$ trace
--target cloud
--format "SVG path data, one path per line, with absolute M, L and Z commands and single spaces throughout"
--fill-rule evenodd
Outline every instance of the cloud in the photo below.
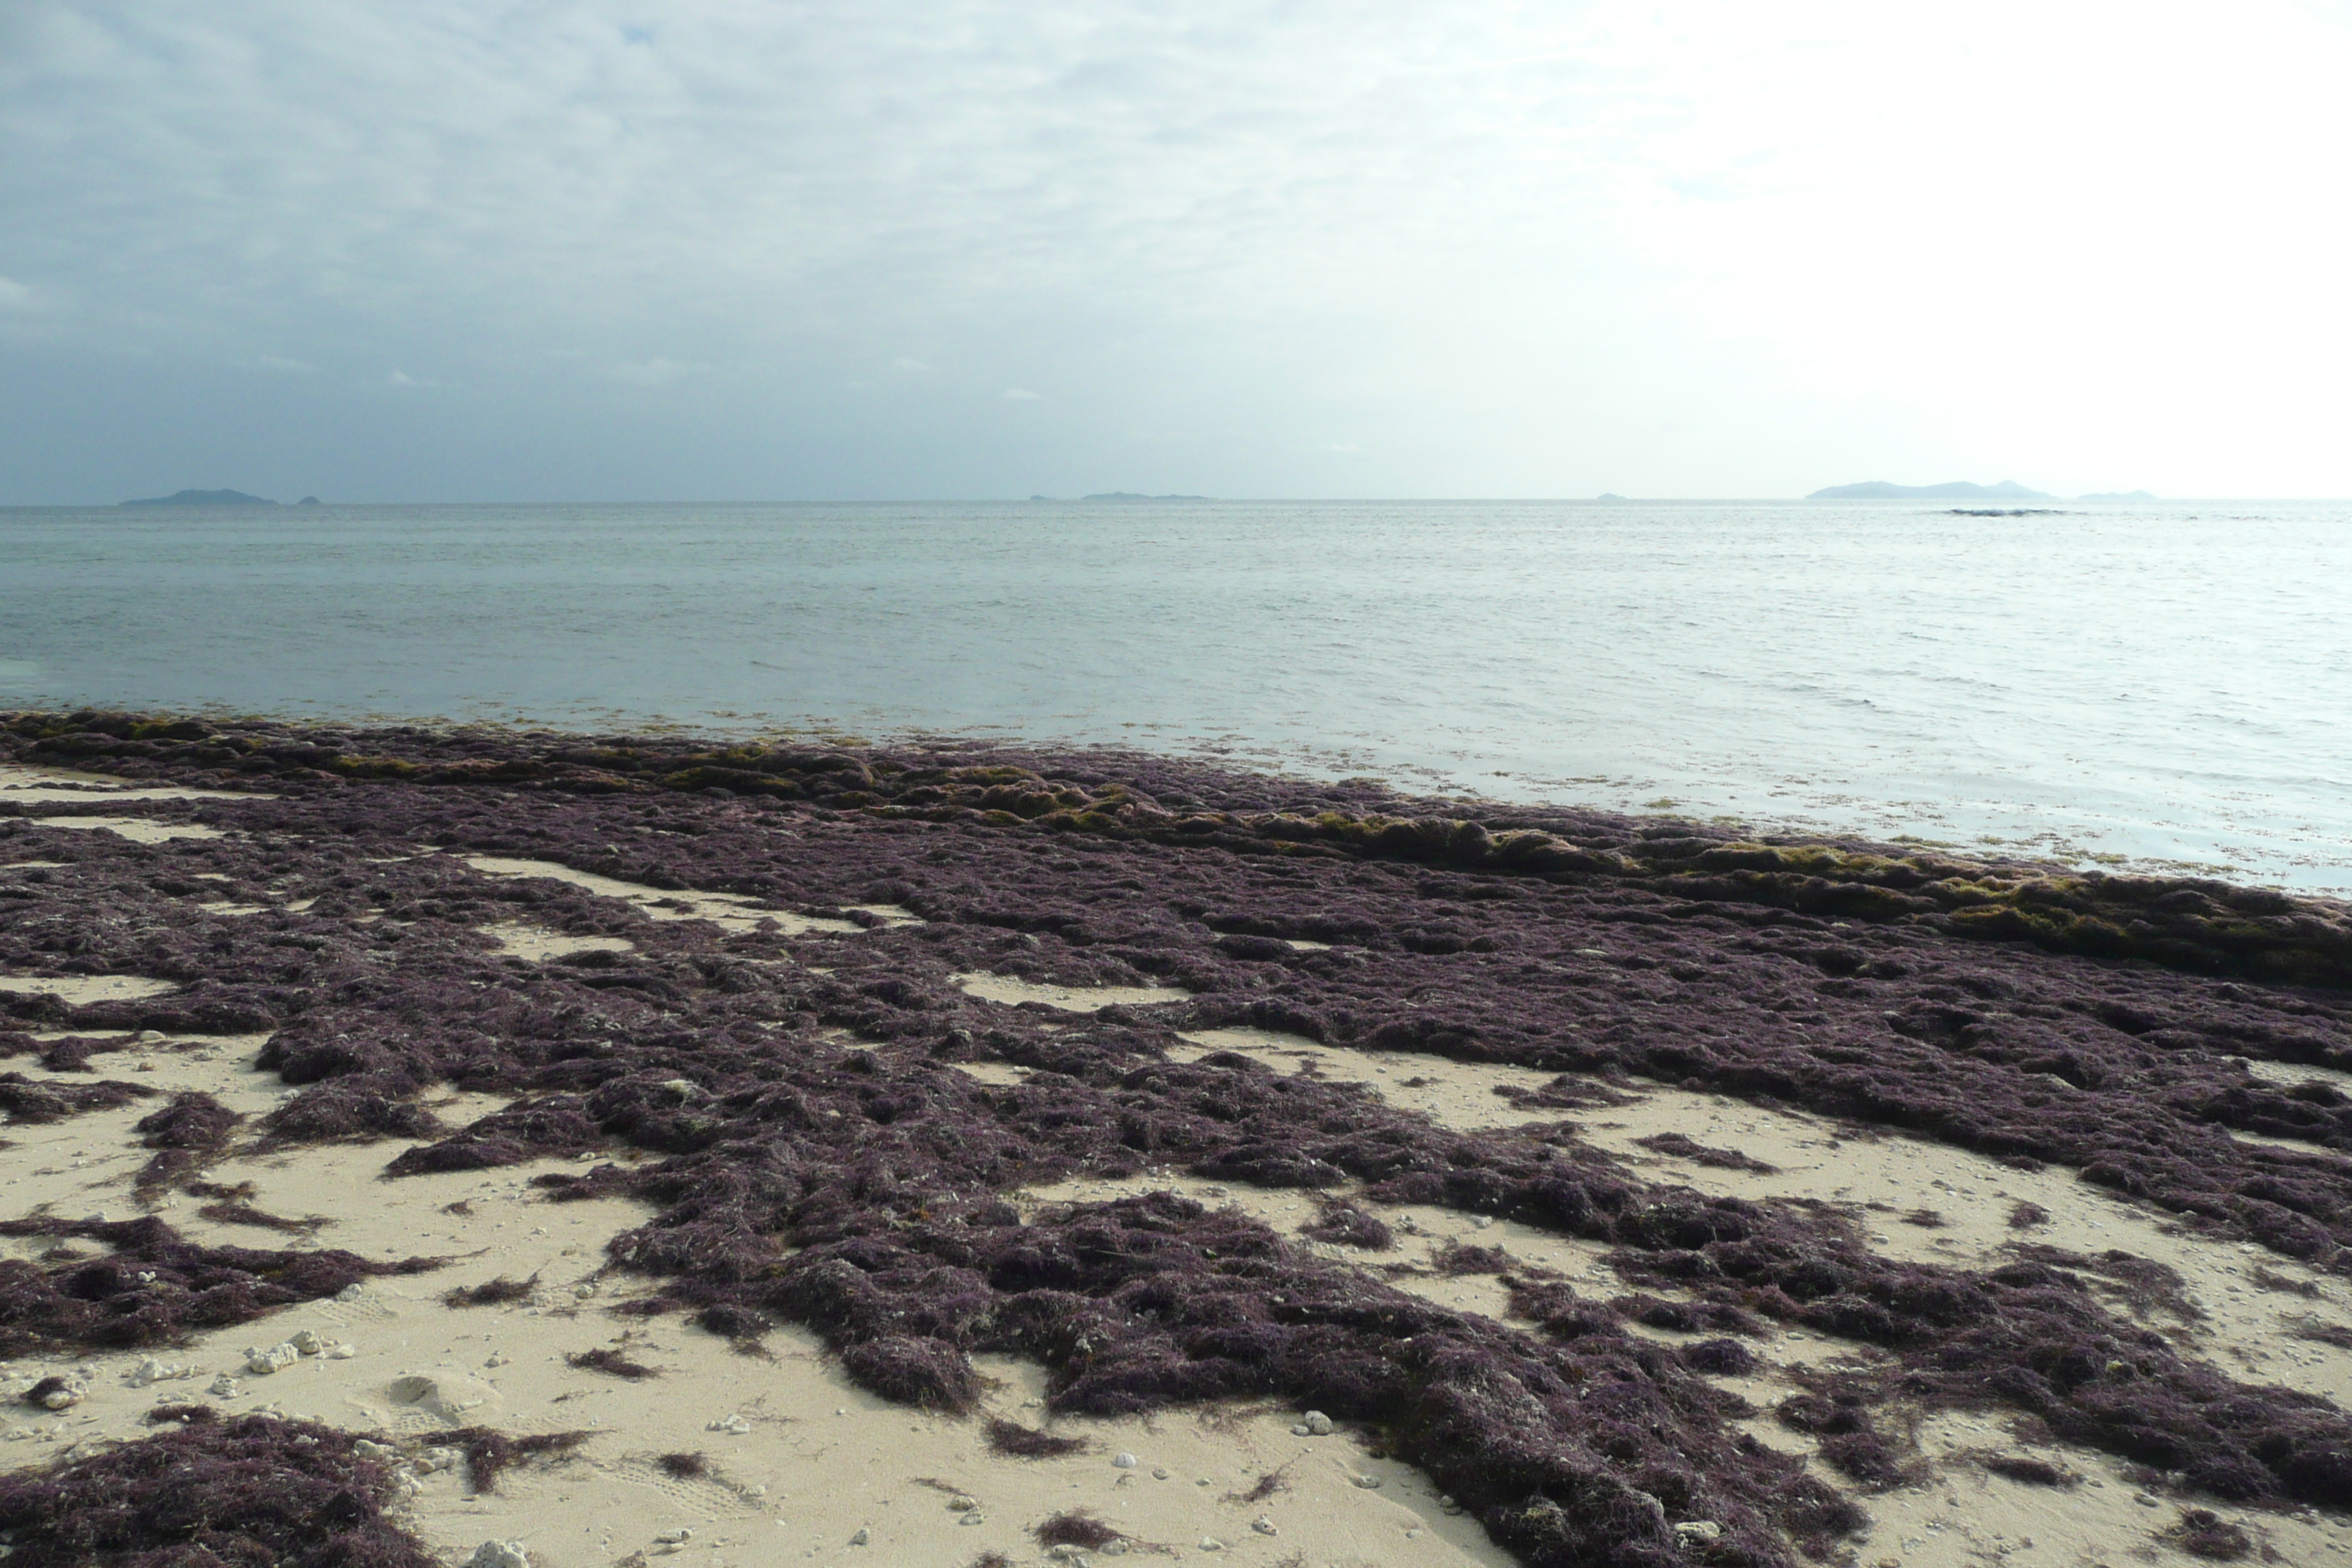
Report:
M 1045 400 L 1044 395 L 1021 388 L 1007 386 L 1001 395 L 1001 400 L 1021 402 Z
M 131 364 L 181 363 L 226 379 L 289 343 L 326 364 L 424 363 L 485 398 L 405 434 L 386 471 L 457 485 L 590 469 L 657 492 L 669 474 L 698 493 L 1027 493 L 1041 465 L 1107 472 L 1136 429 L 1191 429 L 1223 457 L 1184 488 L 1265 495 L 1320 481 L 1323 431 L 1361 432 L 1361 484 L 1426 494 L 1808 490 L 1860 464 L 2121 479 L 2171 494 L 2222 484 L 2352 488 L 2352 461 L 2326 433 L 2351 417 L 2352 298 L 2332 275 L 2352 221 L 2324 192 L 2352 134 L 2352 34 L 2338 7 L 2240 0 L 2225 26 L 2119 27 L 2095 0 L 1983 0 L 1976 9 L 1608 0 L 1433 8 L 1402 0 L 13 0 L 0 7 L 0 195 L 12 284 L 0 283 L 11 379 L 86 383 L 75 407 L 120 409 Z M 842 397 L 890 342 L 925 345 L 893 369 L 1020 363 L 1061 411 L 1036 450 L 1007 455 L 985 384 L 949 370 Z M 723 364 L 740 420 L 703 428 L 691 453 L 609 386 L 673 384 Z M 153 425 L 107 433 L 133 443 L 240 412 L 230 395 L 192 369 L 174 408 L 152 374 L 135 378 Z M 432 465 L 435 445 L 511 453 L 512 469 Z M 26 441 L 0 447 L 0 473 L 34 472 L 49 460 Z M 257 444 L 282 438 L 284 421 L 257 401 L 246 416 Z M 358 423 L 316 438 L 339 452 L 383 439 Z M 2020 354 L 2067 371 L 2021 378 Z
M 386 379 L 386 384 L 396 388 L 428 388 L 439 386 L 440 383 L 433 379 L 412 376 L 404 371 L 396 368 L 390 372 Z

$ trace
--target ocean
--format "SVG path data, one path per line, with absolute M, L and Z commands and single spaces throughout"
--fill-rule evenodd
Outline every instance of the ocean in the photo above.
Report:
M 2352 887 L 2352 503 L 2026 503 L 2028 515 L 1966 516 L 1948 502 L 1206 501 L 0 510 L 0 707 L 98 706 L 326 718 L 482 721 L 601 730 L 659 727 L 732 733 L 938 734 L 1127 746 L 1318 776 L 1374 775 L 1412 792 L 1588 805 L 2225 876 L 2326 892 Z

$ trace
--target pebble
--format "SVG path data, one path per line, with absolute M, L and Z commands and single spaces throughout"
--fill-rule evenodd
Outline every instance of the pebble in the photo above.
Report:
M 294 1333 L 287 1342 L 290 1343 L 300 1355 L 317 1355 L 328 1349 L 331 1343 L 313 1330 L 304 1329 Z
M 864 1546 L 870 1542 L 870 1531 L 862 1526 L 850 1539 L 848 1544 L 855 1546 Z
M 1124 1469 L 1131 1469 L 1137 1467 L 1139 1461 L 1132 1453 L 1122 1452 L 1114 1456 L 1111 1461 L 1114 1468 Z
M 271 1375 L 283 1367 L 293 1364 L 300 1360 L 300 1352 L 292 1343 L 282 1342 L 266 1348 L 249 1347 L 245 1352 L 247 1371 L 256 1375 Z
M 1360 1489 L 1376 1489 L 1381 1487 L 1382 1483 L 1380 1478 L 1367 1474 L 1360 1474 L 1351 1478 L 1353 1485 Z
M 659 1533 L 655 1538 L 657 1543 L 669 1544 L 682 1544 L 691 1540 L 694 1534 L 690 1528 L 683 1528 Z
M 572 1287 L 572 1293 L 576 1298 L 584 1300 L 594 1296 L 597 1292 L 598 1286 L 593 1281 L 583 1281 Z
M 1278 1527 L 1267 1517 L 1262 1515 L 1253 1521 L 1251 1527 L 1254 1531 L 1262 1535 L 1271 1537 L 1279 1535 Z
M 151 1357 L 142 1360 L 130 1375 L 129 1382 L 131 1387 L 144 1387 L 160 1381 L 184 1378 L 193 1375 L 190 1369 L 178 1363 L 165 1363 Z
M 1171 1479 L 1171 1473 L 1165 1467 L 1155 1467 L 1151 1473 L 1155 1479 L 1163 1480 Z
M 739 1414 L 731 1414 L 722 1418 L 707 1424 L 706 1430 L 725 1432 L 735 1435 L 745 1435 L 751 1431 L 751 1422 Z
M 950 1510 L 961 1513 L 977 1510 L 980 1506 L 978 1500 L 969 1496 L 960 1494 L 950 1498 L 945 1506 Z
M 1720 1539 L 1724 1532 L 1722 1526 L 1716 1521 L 1708 1520 L 1692 1520 L 1675 1523 L 1673 1528 L 1679 1542 L 1686 1545 L 1709 1543 Z
M 241 1396 L 245 1392 L 241 1384 L 228 1373 L 221 1373 L 208 1386 L 207 1392 L 214 1397 L 226 1398 Z
M 959 1520 L 960 1525 L 971 1526 L 982 1525 L 985 1521 L 984 1513 L 975 1509 L 961 1515 Z
M 1198 1543 L 1198 1549 L 1204 1552 L 1222 1552 L 1224 1548 L 1223 1543 L 1215 1538 L 1203 1536 Z
M 488 1540 L 478 1545 L 469 1560 L 469 1568 L 530 1568 L 530 1558 L 520 1542 Z
M 397 1458 L 398 1450 L 390 1446 L 362 1437 L 353 1443 L 353 1451 L 360 1457 L 381 1461 Z
M 331 1345 L 323 1353 L 326 1360 L 344 1360 L 352 1359 L 357 1353 L 355 1348 L 348 1344 L 338 1343 Z
M 1311 1410 L 1305 1413 L 1300 1425 L 1307 1436 L 1328 1436 L 1334 1429 L 1334 1423 L 1328 1415 L 1319 1411 Z

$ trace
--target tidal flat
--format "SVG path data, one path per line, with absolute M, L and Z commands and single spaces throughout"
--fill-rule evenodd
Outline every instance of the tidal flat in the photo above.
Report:
M 15 1563 L 1048 1563 L 1139 1552 L 1248 1564 L 1722 1564 L 2332 1561 L 2352 1542 L 2352 910 L 2272 890 L 1565 809 L 1469 805 L 1142 755 L 943 742 L 875 748 L 415 728 L 369 731 L 87 712 L 0 714 L 0 1530 Z

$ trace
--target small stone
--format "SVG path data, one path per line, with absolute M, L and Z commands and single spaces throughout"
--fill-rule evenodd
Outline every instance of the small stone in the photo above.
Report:
M 1279 1535 L 1278 1527 L 1267 1517 L 1263 1515 L 1253 1521 L 1251 1527 L 1254 1531 L 1262 1535 L 1271 1537 Z
M 1203 1536 L 1198 1543 L 1198 1549 L 1204 1552 L 1222 1552 L 1224 1548 L 1223 1543 L 1215 1538 Z
M 1302 1424 L 1310 1436 L 1328 1436 L 1334 1429 L 1334 1423 L 1328 1415 L 1319 1411 L 1312 1410 L 1306 1412 L 1302 1419 Z
M 337 1293 L 336 1300 L 349 1301 L 360 1300 L 365 1293 L 365 1285 L 362 1282 L 354 1281 Z
M 354 1347 L 344 1343 L 337 1343 L 332 1345 L 324 1352 L 324 1359 L 332 1360 L 344 1360 L 352 1359 L 357 1352 Z
M 152 1357 L 142 1360 L 130 1375 L 129 1382 L 131 1387 L 144 1387 L 160 1381 L 180 1378 L 188 1375 L 187 1369 L 180 1363 L 163 1362 Z
M 960 1494 L 950 1498 L 945 1506 L 950 1510 L 961 1513 L 978 1509 L 980 1505 L 976 1500 L 966 1495 Z
M 856 1546 L 865 1546 L 870 1542 L 870 1531 L 862 1526 L 849 1540 L 848 1545 Z
M 40 1402 L 45 1408 L 54 1411 L 66 1409 L 81 1403 L 84 1397 L 83 1392 L 77 1387 L 70 1385 L 48 1392 Z
M 579 1283 L 572 1287 L 572 1293 L 576 1298 L 584 1300 L 593 1297 L 597 1292 L 598 1287 L 594 1281 L 587 1280 Z
M 691 1540 L 694 1534 L 690 1528 L 679 1529 L 656 1534 L 656 1540 L 657 1543 L 669 1544 L 682 1544 Z
M 271 1375 L 283 1367 L 293 1364 L 300 1360 L 300 1353 L 291 1342 L 282 1342 L 265 1348 L 248 1347 L 246 1352 L 246 1371 L 256 1375 Z
M 1708 1520 L 1694 1520 L 1674 1523 L 1673 1528 L 1679 1542 L 1686 1545 L 1709 1543 L 1720 1539 L 1724 1532 L 1723 1528 L 1718 1522 Z
M 1132 1453 L 1122 1452 L 1114 1456 L 1111 1462 L 1114 1468 L 1124 1469 L 1131 1469 L 1137 1467 L 1139 1461 Z
M 751 1431 L 751 1424 L 740 1414 L 731 1414 L 724 1417 L 707 1424 L 706 1430 L 729 1433 L 734 1435 L 746 1435 Z
M 484 1363 L 486 1368 L 493 1369 L 509 1364 L 509 1358 L 502 1353 L 494 1352 Z
M 354 1441 L 353 1452 L 362 1458 L 382 1461 L 397 1458 L 398 1451 L 393 1447 L 364 1438 Z
M 977 1510 L 962 1513 L 959 1519 L 959 1524 L 966 1526 L 975 1526 L 983 1524 L 985 1521 L 984 1513 Z
M 221 1373 L 208 1386 L 207 1392 L 213 1396 L 218 1398 L 229 1398 L 241 1396 L 245 1392 L 241 1384 L 228 1373 Z
M 1151 1473 L 1154 1479 L 1164 1480 L 1171 1478 L 1171 1472 L 1165 1467 L 1155 1467 Z
M 1353 1485 L 1360 1489 L 1376 1489 L 1381 1487 L 1382 1483 L 1380 1478 L 1367 1474 L 1360 1474 L 1351 1478 Z
M 478 1546 L 469 1561 L 469 1568 L 530 1568 L 530 1558 L 521 1543 L 510 1541 L 488 1540 Z
M 151 1029 L 142 1031 L 135 1037 L 135 1043 L 142 1045 L 151 1045 L 163 1042 L 167 1037 L 161 1032 Z
M 331 1342 L 312 1330 L 305 1329 L 293 1333 L 289 1342 L 301 1355 L 317 1355 L 328 1349 Z

